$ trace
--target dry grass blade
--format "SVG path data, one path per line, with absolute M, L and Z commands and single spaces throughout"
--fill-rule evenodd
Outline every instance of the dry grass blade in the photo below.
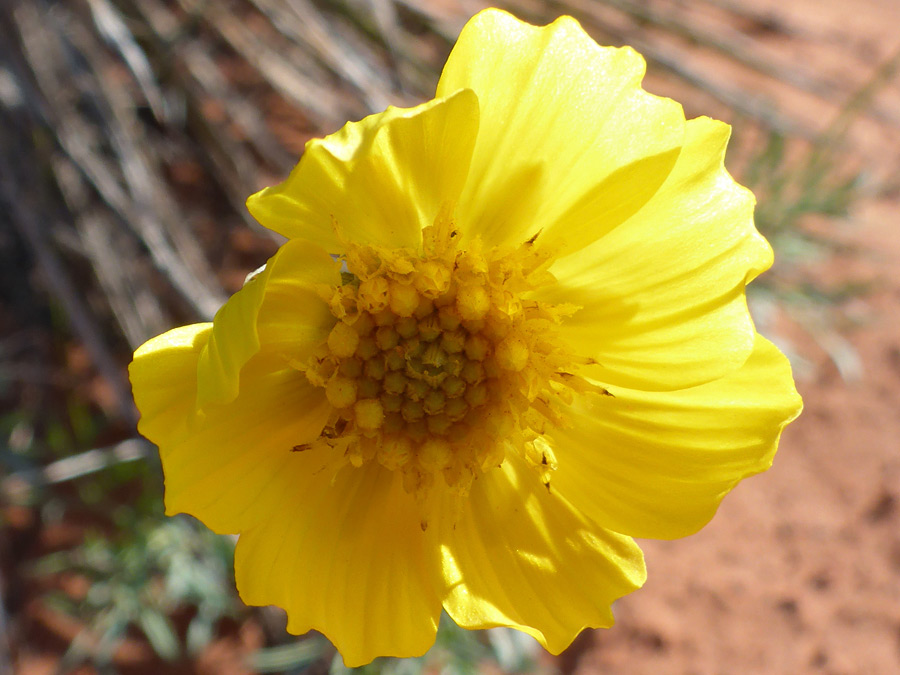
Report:
M 741 33 L 725 25 L 718 25 L 715 32 L 701 29 L 689 22 L 677 18 L 677 10 L 664 13 L 653 9 L 651 5 L 623 0 L 602 0 L 603 4 L 610 6 L 626 14 L 636 21 L 658 27 L 667 33 L 680 36 L 700 46 L 709 48 L 727 57 L 767 76 L 792 85 L 798 89 L 826 99 L 834 95 L 838 90 L 836 84 L 810 72 L 801 64 L 793 63 L 788 67 L 784 67 L 768 58 L 761 55 L 755 47 L 755 41 Z
M 258 162 L 249 148 L 237 141 L 212 118 L 203 112 L 209 102 L 222 106 L 225 119 L 238 126 L 254 151 L 282 172 L 286 172 L 297 160 L 272 133 L 257 104 L 244 97 L 232 86 L 210 54 L 214 49 L 198 40 L 183 40 L 179 20 L 163 3 L 156 0 L 142 0 L 130 5 L 149 31 L 148 42 L 152 50 L 151 59 L 161 69 L 160 63 L 170 64 L 170 86 L 184 102 L 187 112 L 185 121 L 222 188 L 235 213 L 240 215 L 246 224 L 268 236 L 275 234 L 262 228 L 249 215 L 244 207 L 245 196 L 257 189 Z
M 301 51 L 294 48 L 276 51 L 254 33 L 226 7 L 219 5 L 210 6 L 196 0 L 178 0 L 180 6 L 190 15 L 198 16 L 213 28 L 235 52 L 256 69 L 265 80 L 284 98 L 298 106 L 317 124 L 327 127 L 335 118 L 352 117 L 356 112 L 351 102 L 337 94 L 334 88 L 328 86 L 327 80 L 306 75 L 295 65 L 309 60 Z
M 604 10 L 605 3 L 599 3 L 592 0 L 551 0 L 551 4 L 562 12 L 572 14 L 580 18 L 586 27 L 613 36 L 635 48 L 650 60 L 694 87 L 716 98 L 739 114 L 758 121 L 765 126 L 782 134 L 812 140 L 815 136 L 814 130 L 779 112 L 768 98 L 749 94 L 743 89 L 714 80 L 698 69 L 689 65 L 674 51 L 669 50 L 642 36 L 638 26 L 612 22 Z
M 158 299 L 148 286 L 149 281 L 141 266 L 134 263 L 140 260 L 138 244 L 115 221 L 109 213 L 95 202 L 81 175 L 68 159 L 56 155 L 52 160 L 53 174 L 74 217 L 74 225 L 79 237 L 82 253 L 89 259 L 106 298 L 120 328 L 132 348 L 136 348 L 149 337 L 164 332 L 171 324 L 171 319 L 162 308 Z
M 377 47 L 389 55 L 396 71 L 396 87 L 402 84 L 403 92 L 419 98 L 426 98 L 432 96 L 441 64 L 439 59 L 435 60 L 432 53 L 421 48 L 431 42 L 441 45 L 439 51 L 444 56 L 464 23 L 460 15 L 448 10 L 452 5 L 430 3 L 423 0 L 396 0 L 395 5 L 402 8 L 422 23 L 421 29 L 416 36 L 396 26 L 402 32 L 395 43 L 389 45 L 386 41 L 393 30 L 389 18 L 387 26 L 377 17 L 377 11 L 371 11 L 373 0 L 333 0 L 331 8 L 353 31 L 346 30 L 345 42 L 357 42 L 360 48 L 367 44 L 373 49 Z M 481 3 L 476 3 L 473 12 L 481 8 Z M 337 30 L 340 23 L 336 18 L 333 22 Z
M 657 27 L 667 33 L 684 37 L 692 43 L 713 50 L 734 61 L 773 79 L 792 86 L 797 90 L 810 94 L 826 102 L 832 102 L 843 97 L 841 87 L 833 80 L 812 72 L 801 63 L 794 61 L 782 64 L 760 53 L 755 40 L 721 22 L 716 25 L 715 31 L 699 29 L 688 21 L 678 19 L 679 9 L 676 5 L 668 14 L 656 11 L 649 5 L 628 0 L 601 0 L 606 4 L 622 11 L 635 19 Z M 875 105 L 870 105 L 861 110 L 860 114 L 900 128 L 900 117 L 893 108 L 886 108 Z M 733 7 L 728 10 L 733 14 L 741 14 L 738 8 Z
M 360 53 L 353 43 L 341 39 L 340 35 L 333 31 L 319 10 L 306 0 L 291 0 L 284 2 L 277 0 L 250 0 L 271 22 L 276 29 L 298 46 L 310 48 L 329 70 L 356 89 L 363 97 L 369 112 L 381 111 L 391 103 L 389 93 L 391 85 L 384 77 L 380 70 L 373 68 L 371 63 Z
M 395 88 L 402 89 L 402 72 L 399 66 L 402 52 L 401 46 L 405 41 L 405 36 L 400 26 L 399 19 L 393 0 L 370 0 L 373 10 L 375 21 L 387 49 Z
M 105 39 L 116 49 L 132 73 L 157 120 L 162 121 L 166 119 L 166 108 L 164 96 L 156 80 L 155 74 L 143 51 L 137 43 L 127 25 L 113 5 L 107 0 L 87 0 L 96 26 Z
M 463 18 L 454 13 L 448 13 L 445 6 L 424 0 L 397 0 L 397 4 L 401 5 L 414 12 L 426 20 L 431 30 L 438 34 L 448 43 L 452 43 L 456 38 L 463 25 Z M 486 2 L 481 6 L 487 6 Z
M 66 58 L 66 46 L 61 31 L 54 31 L 50 23 L 42 20 L 35 7 L 23 4 L 17 7 L 14 16 L 21 35 L 26 57 L 52 115 L 47 124 L 54 132 L 60 145 L 101 196 L 144 243 L 157 266 L 201 318 L 211 318 L 224 299 L 195 241 L 182 231 L 184 222 L 173 212 L 162 186 L 158 183 L 138 140 L 123 114 L 118 95 L 100 75 L 91 81 L 101 81 L 102 90 L 92 92 L 96 113 L 102 116 L 102 127 L 96 129 L 79 111 L 77 105 L 63 93 L 71 90 L 70 81 L 87 81 L 84 77 L 76 80 L 79 70 L 73 61 Z M 89 38 L 72 22 L 66 29 L 69 34 Z M 108 142 L 118 162 L 111 161 L 103 148 Z M 84 38 L 80 47 L 90 53 L 93 46 Z M 168 214 L 164 221 L 158 214 Z
M 103 54 L 93 35 L 70 18 L 67 32 L 95 72 L 96 94 L 100 99 L 98 109 L 110 111 L 104 122 L 111 133 L 110 140 L 127 187 L 142 239 L 155 241 L 158 249 L 166 254 L 169 274 L 175 284 L 198 311 L 201 318 L 211 318 L 224 300 L 215 277 L 197 240 L 185 226 L 187 220 L 167 194 L 167 188 L 161 177 L 161 170 L 153 147 L 140 132 L 142 127 L 135 117 L 133 101 L 122 88 L 113 86 L 111 78 L 102 73 L 109 65 L 104 63 Z
M 85 302 L 76 291 L 76 286 L 72 281 L 59 257 L 52 248 L 36 214 L 41 212 L 32 201 L 23 203 L 22 195 L 28 192 L 23 187 L 29 183 L 13 183 L 16 169 L 4 158 L 0 183 L 0 198 L 4 203 L 4 211 L 9 213 L 20 234 L 35 254 L 50 291 L 63 309 L 74 331 L 86 348 L 92 360 L 114 391 L 118 416 L 135 424 L 137 417 L 129 387 L 97 323 Z M 14 142 L 8 131 L 1 138 L 5 148 L 15 148 Z

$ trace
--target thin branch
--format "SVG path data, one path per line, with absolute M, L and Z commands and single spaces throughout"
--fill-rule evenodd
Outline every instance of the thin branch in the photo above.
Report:
M 146 459 L 154 456 L 155 446 L 142 438 L 132 438 L 106 448 L 97 448 L 55 461 L 42 468 L 23 471 L 11 474 L 0 480 L 0 497 L 14 501 L 20 501 L 34 490 L 49 485 L 62 483 L 86 476 L 116 465 Z
M 163 122 L 166 118 L 166 102 L 149 61 L 116 8 L 107 0 L 87 0 L 96 27 L 110 45 L 116 49 L 132 73 L 154 115 L 158 121 Z

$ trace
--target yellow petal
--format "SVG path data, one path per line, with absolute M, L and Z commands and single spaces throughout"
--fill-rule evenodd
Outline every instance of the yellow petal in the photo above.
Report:
M 769 342 L 760 336 L 746 365 L 718 380 L 684 391 L 654 392 L 614 389 L 614 397 L 600 397 L 572 408 L 571 427 L 551 433 L 559 465 L 551 484 L 579 510 L 604 526 L 635 537 L 674 538 L 694 533 L 710 520 L 724 495 L 743 479 L 770 467 L 783 427 L 800 413 L 802 402 L 794 386 L 788 360 Z
M 331 411 L 322 390 L 310 385 L 303 374 L 291 369 L 271 370 L 276 361 L 257 356 L 244 369 L 240 394 L 229 404 L 208 406 L 204 412 L 196 411 L 198 359 L 211 332 L 211 324 L 199 324 L 173 330 L 146 343 L 136 353 L 129 370 L 136 403 L 142 415 L 137 429 L 159 447 L 165 478 L 165 501 L 167 514 L 183 512 L 192 514 L 218 533 L 235 533 L 272 514 L 278 495 L 268 488 L 286 469 L 313 471 L 321 467 L 321 460 L 291 449 L 318 437 Z
M 264 270 L 249 281 L 223 305 L 214 318 L 212 335 L 199 360 L 199 406 L 203 407 L 210 403 L 226 403 L 237 397 L 241 368 L 261 349 L 277 353 L 292 362 L 304 361 L 318 345 L 324 342 L 335 320 L 327 304 L 317 293 L 320 287 L 341 285 L 339 265 L 321 247 L 303 240 L 292 240 L 283 245 L 268 262 Z
M 477 94 L 482 114 L 469 177 L 457 211 L 459 229 L 481 235 L 487 242 L 519 244 L 540 231 L 542 244 L 574 251 L 597 238 L 639 209 L 664 181 L 678 155 L 684 133 L 684 115 L 679 103 L 650 95 L 639 88 L 645 69 L 644 59 L 630 48 L 616 49 L 597 46 L 574 19 L 565 16 L 545 27 L 533 27 L 502 11 L 493 9 L 481 12 L 467 23 L 447 61 L 437 91 L 438 97 L 469 87 Z
M 706 118 L 688 121 L 685 145 L 677 163 L 665 184 L 639 212 L 594 244 L 559 261 L 550 269 L 560 282 L 541 291 L 542 300 L 568 302 L 583 307 L 563 325 L 563 334 L 576 352 L 600 362 L 591 374 L 598 380 L 620 386 L 656 390 L 679 389 L 707 382 L 743 364 L 753 347 L 755 331 L 745 303 L 744 285 L 772 263 L 771 249 L 753 226 L 754 198 L 750 192 L 733 181 L 722 164 L 730 131 L 729 125 Z
M 200 353 L 207 344 L 212 328 L 212 323 L 200 323 L 173 329 L 148 341 L 137 350 L 129 367 L 129 375 L 136 405 L 141 415 L 137 430 L 144 436 L 154 442 L 172 433 L 183 433 L 188 422 L 193 416 L 196 404 L 197 365 Z
M 479 122 L 478 102 L 472 91 L 458 91 L 410 109 L 389 108 L 384 112 L 347 125 L 336 134 L 309 142 L 299 163 L 284 182 L 251 196 L 246 203 L 250 212 L 260 223 L 290 238 L 303 237 L 317 242 L 333 253 L 343 252 L 344 247 L 334 228 L 346 239 L 356 243 L 415 248 L 421 244 L 421 227 L 432 224 L 443 204 L 457 201 L 467 175 L 470 157 Z
M 440 572 L 438 548 L 427 531 L 423 531 L 415 498 L 403 491 L 400 474 L 370 464 L 361 469 L 344 468 L 333 481 L 328 473 L 315 474 L 285 471 L 280 484 L 278 513 L 240 536 L 235 555 L 237 585 L 242 599 L 249 605 L 274 604 L 287 609 L 289 632 L 299 635 L 313 629 L 323 632 L 335 645 L 349 667 L 363 665 L 378 656 L 415 656 L 423 654 L 434 642 L 440 611 Z
M 476 481 L 457 521 L 447 518 L 442 524 L 445 582 L 448 588 L 443 607 L 459 626 L 472 629 L 507 626 L 529 633 L 554 655 L 565 649 L 583 628 L 612 626 L 611 602 L 641 586 L 646 578 L 642 554 L 632 540 L 603 529 L 579 515 L 558 493 L 548 491 L 533 472 L 523 466 L 520 459 L 507 459 L 500 469 L 491 470 Z
M 285 471 L 312 472 L 322 468 L 321 459 L 304 452 L 295 452 L 294 448 L 315 440 L 320 434 L 332 410 L 322 389 L 312 386 L 303 374 L 292 369 L 270 370 L 272 363 L 259 358 L 248 363 L 241 377 L 241 391 L 231 403 L 209 406 L 191 420 L 187 431 L 150 439 L 159 445 L 165 479 L 166 514 L 185 512 L 195 516 L 218 533 L 237 533 L 272 515 L 279 506 L 277 492 L 271 488 Z

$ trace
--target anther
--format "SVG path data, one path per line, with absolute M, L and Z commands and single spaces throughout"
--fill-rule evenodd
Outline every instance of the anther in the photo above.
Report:
M 356 355 L 363 360 L 367 360 L 376 355 L 379 351 L 377 344 L 372 336 L 367 336 L 360 338 L 356 350 Z
M 397 394 L 382 393 L 380 397 L 383 408 L 386 413 L 399 412 L 404 401 L 403 397 Z
M 438 319 L 433 315 L 420 320 L 418 329 L 419 335 L 422 341 L 430 342 L 438 338 L 442 332 Z
M 528 347 L 524 340 L 515 335 L 511 335 L 497 344 L 495 351 L 496 359 L 498 364 L 502 369 L 515 372 L 521 371 L 528 364 L 529 352 Z
M 422 403 L 416 400 L 407 399 L 401 407 L 401 414 L 406 421 L 413 422 L 420 420 L 424 417 L 424 411 Z
M 486 403 L 488 396 L 487 386 L 483 383 L 473 386 L 468 387 L 465 394 L 465 401 L 472 407 L 478 407 Z
M 339 358 L 346 358 L 352 356 L 358 347 L 360 340 L 359 335 L 351 326 L 339 321 L 335 325 L 332 329 L 327 339 L 327 343 L 330 350 L 333 355 Z
M 356 296 L 356 290 L 354 286 L 345 285 L 336 288 L 329 303 L 331 312 L 336 318 L 341 319 L 355 315 L 358 311 L 358 306 Z
M 376 457 L 378 462 L 387 469 L 391 470 L 395 470 L 407 464 L 412 454 L 412 444 L 407 437 L 400 435 L 386 437 L 382 442 L 377 451 Z
M 364 431 L 374 431 L 380 428 L 384 420 L 384 411 L 381 402 L 376 398 L 358 400 L 354 407 L 355 418 L 357 426 Z
M 346 408 L 352 405 L 356 402 L 357 394 L 357 384 L 355 380 L 346 377 L 336 376 L 329 381 L 325 388 L 326 397 L 331 405 L 337 408 Z
M 366 376 L 375 380 L 381 380 L 385 374 L 385 370 L 384 359 L 377 355 L 366 361 L 364 369 Z
M 421 319 L 432 313 L 434 309 L 434 305 L 431 299 L 420 295 L 419 304 L 413 316 L 417 319 Z
M 428 437 L 428 431 L 427 426 L 424 420 L 422 418 L 408 423 L 405 430 L 405 434 L 415 443 L 420 443 Z
M 439 390 L 432 390 L 423 398 L 423 406 L 424 412 L 430 415 L 435 415 L 443 410 L 445 402 L 445 395 Z
M 402 317 L 396 324 L 395 329 L 400 336 L 400 337 L 405 339 L 416 335 L 419 329 L 417 320 L 414 316 Z
M 362 363 L 359 359 L 353 358 L 349 358 L 341 360 L 338 370 L 340 374 L 348 378 L 358 378 L 362 372 Z
M 432 260 L 425 260 L 419 267 L 418 275 L 415 282 L 416 287 L 419 292 L 427 298 L 433 299 L 445 294 L 450 285 L 451 278 L 451 274 L 449 269 L 440 263 Z
M 465 392 L 466 386 L 466 382 L 461 377 L 450 375 L 440 384 L 447 397 L 452 398 L 459 397 Z
M 491 303 L 489 294 L 484 287 L 479 285 L 470 284 L 461 287 L 457 293 L 456 302 L 456 307 L 461 318 L 465 320 L 477 320 L 481 319 L 486 315 L 490 308 Z
M 405 426 L 405 422 L 400 414 L 396 412 L 386 412 L 382 427 L 385 433 L 396 433 L 402 430 Z
M 438 313 L 438 319 L 441 328 L 446 331 L 452 331 L 457 329 L 460 324 L 460 316 L 452 306 L 446 305 L 448 306 L 441 307 Z
M 433 434 L 442 435 L 446 434 L 453 423 L 446 414 L 438 414 L 427 417 L 425 421 L 429 431 Z
M 358 396 L 361 398 L 374 398 L 380 393 L 381 387 L 379 382 L 369 377 L 364 377 L 358 380 Z
M 391 349 L 397 345 L 399 341 L 399 335 L 393 326 L 380 326 L 375 333 L 375 341 L 377 345 L 381 350 L 386 351 Z
M 366 312 L 360 312 L 357 316 L 355 321 L 351 325 L 358 335 L 362 336 L 369 335 L 375 327 L 375 323 L 372 315 Z
M 397 350 L 392 350 L 385 355 L 385 365 L 388 370 L 393 371 L 401 370 L 405 367 L 406 361 L 402 353 Z
M 419 300 L 419 293 L 413 286 L 402 284 L 398 282 L 392 282 L 390 285 L 390 308 L 398 317 L 407 317 L 412 316 L 418 306 Z
M 444 413 L 450 420 L 455 422 L 460 420 L 465 416 L 468 411 L 469 407 L 463 398 L 454 398 L 447 401 L 444 408 Z
M 463 367 L 459 377 L 468 384 L 473 384 L 482 380 L 485 374 L 484 369 L 481 363 L 477 361 L 467 361 Z
M 447 358 L 447 363 L 444 370 L 454 376 L 459 376 L 464 366 L 467 361 L 465 357 L 462 353 L 450 353 Z
M 428 366 L 433 370 L 439 370 L 447 363 L 447 352 L 436 342 L 429 344 L 422 356 L 422 360 L 425 365 Z
M 390 309 L 386 308 L 381 311 L 373 315 L 374 324 L 379 327 L 392 325 L 395 321 L 397 317 Z
M 482 361 L 489 352 L 490 344 L 486 338 L 481 335 L 470 335 L 466 338 L 465 347 L 465 352 L 468 358 L 477 361 Z
M 359 303 L 361 308 L 372 313 L 380 312 L 388 306 L 389 287 L 386 279 L 380 276 L 377 276 L 361 281 L 358 293 Z
M 424 380 L 416 379 L 412 379 L 407 382 L 406 392 L 408 397 L 417 401 L 422 399 L 427 395 L 430 390 L 430 386 Z
M 426 347 L 426 343 L 422 342 L 418 337 L 412 337 L 403 341 L 402 348 L 407 358 L 410 359 L 421 357 Z
M 393 371 L 386 374 L 383 381 L 383 388 L 386 393 L 391 394 L 400 395 L 405 391 L 407 384 L 407 377 L 401 372 L 397 371 Z
M 439 438 L 430 438 L 421 445 L 417 452 L 417 459 L 422 468 L 428 471 L 440 471 L 450 464 L 451 456 L 450 445 L 446 440 Z
M 445 331 L 441 337 L 441 347 L 448 353 L 461 353 L 464 348 L 466 337 L 463 331 L 452 331 L 454 332 Z

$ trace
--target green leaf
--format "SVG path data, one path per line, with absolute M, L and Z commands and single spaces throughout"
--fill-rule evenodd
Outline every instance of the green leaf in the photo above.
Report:
M 324 640 L 317 638 L 305 638 L 286 644 L 273 647 L 259 649 L 249 657 L 249 667 L 260 673 L 277 673 L 299 669 L 309 665 L 323 657 L 329 647 Z
M 181 651 L 175 631 L 168 617 L 156 611 L 145 609 L 139 613 L 138 622 L 140 627 L 158 656 L 167 661 L 175 661 L 180 657 Z

